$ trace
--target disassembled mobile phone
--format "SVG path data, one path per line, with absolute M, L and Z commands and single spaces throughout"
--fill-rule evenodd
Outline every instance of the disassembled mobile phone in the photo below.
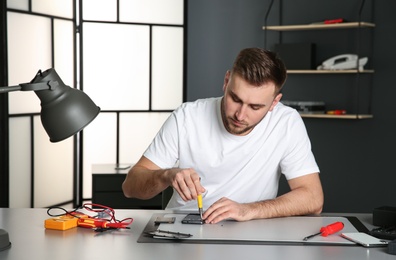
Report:
M 349 240 L 361 245 L 365 247 L 371 247 L 386 246 L 388 245 L 388 241 L 385 241 L 369 235 L 365 233 L 359 232 L 355 232 L 351 233 L 342 233 L 341 236 Z
M 192 213 L 188 214 L 184 219 L 183 217 L 182 223 L 185 224 L 199 224 L 201 225 L 205 223 L 203 219 L 202 221 L 200 214 Z
M 159 216 L 155 219 L 154 223 L 157 224 L 165 223 L 168 224 L 172 224 L 174 223 L 176 218 L 174 217 L 167 217 Z

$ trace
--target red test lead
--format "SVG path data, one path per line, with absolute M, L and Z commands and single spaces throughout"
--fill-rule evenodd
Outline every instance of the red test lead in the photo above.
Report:
M 306 241 L 309 239 L 318 235 L 323 235 L 321 236 L 327 237 L 327 236 L 335 233 L 343 229 L 344 228 L 344 224 L 341 222 L 336 222 L 334 223 L 333 223 L 324 227 L 322 227 L 318 233 L 306 237 L 302 240 Z

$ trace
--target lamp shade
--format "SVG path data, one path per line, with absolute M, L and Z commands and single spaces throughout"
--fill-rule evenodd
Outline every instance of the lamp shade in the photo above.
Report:
M 50 89 L 40 90 L 35 90 L 35 92 L 41 101 L 41 118 L 42 124 L 48 135 L 51 142 L 56 142 L 61 141 L 77 133 L 94 120 L 101 110 L 85 93 L 77 89 L 72 88 L 64 84 L 54 69 L 51 68 L 43 72 L 39 72 L 31 82 L 25 85 L 40 83 L 47 83 Z

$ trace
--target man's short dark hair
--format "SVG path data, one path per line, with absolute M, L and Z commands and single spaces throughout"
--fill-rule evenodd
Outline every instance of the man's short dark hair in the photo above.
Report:
M 245 80 L 251 84 L 259 86 L 268 82 L 274 82 L 276 90 L 276 94 L 280 92 L 285 82 L 287 77 L 287 73 L 285 65 L 277 55 L 276 53 L 266 50 L 259 48 L 247 48 L 240 51 L 240 52 L 234 62 L 233 67 L 231 72 L 239 75 Z

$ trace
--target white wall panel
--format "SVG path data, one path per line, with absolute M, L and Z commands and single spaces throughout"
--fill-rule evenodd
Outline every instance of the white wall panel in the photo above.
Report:
M 183 99 L 183 28 L 174 27 L 154 26 L 152 30 L 153 34 L 152 77 L 152 108 L 155 110 L 165 110 L 174 109 L 182 103 Z
M 125 22 L 149 23 L 154 24 L 170 24 L 183 25 L 183 0 L 120 0 L 120 21 Z
M 83 130 L 83 198 L 92 198 L 92 164 L 115 163 L 116 161 L 116 113 L 101 113 L 94 121 Z
M 71 201 L 73 198 L 73 138 L 69 138 L 61 142 L 51 143 L 48 136 L 43 127 L 39 116 L 34 116 L 34 170 L 35 174 L 34 181 L 34 207 L 47 207 L 62 202 Z
M 42 17 L 16 13 L 8 12 L 8 57 L 9 79 L 9 85 L 17 85 L 20 83 L 30 82 L 35 76 L 39 69 L 45 70 L 51 67 L 51 26 L 50 19 Z M 39 100 L 33 91 L 22 92 L 11 92 L 9 95 L 9 110 L 10 114 L 19 113 L 38 112 L 41 110 Z
M 9 123 L 9 148 L 10 164 L 9 175 L 10 173 L 9 194 L 10 200 L 9 202 L 10 208 L 26 208 L 30 207 L 31 181 L 31 152 L 30 121 L 30 117 L 17 117 L 15 118 L 10 118 Z
M 32 4 L 32 11 L 35 12 L 56 16 L 68 18 L 73 18 L 73 0 L 31 0 Z
M 83 0 L 82 5 L 83 15 L 83 19 L 86 20 L 90 20 L 111 21 L 116 21 L 117 19 L 117 1 L 115 0 Z
M 170 113 L 156 113 L 153 112 L 149 113 L 120 113 L 120 163 L 136 163 L 140 158 L 167 118 L 169 117 Z
M 67 86 L 74 87 L 74 80 L 73 76 L 74 70 L 74 27 L 73 22 L 64 20 L 55 19 L 54 22 L 54 66 L 56 71 L 62 80 Z
M 83 39 L 84 82 L 83 89 L 95 102 L 103 110 L 121 110 L 148 109 L 149 95 L 149 27 L 145 26 L 110 24 L 101 24 L 85 23 Z
M 21 10 L 28 11 L 29 7 L 29 0 L 7 0 L 7 7 L 9 8 Z

